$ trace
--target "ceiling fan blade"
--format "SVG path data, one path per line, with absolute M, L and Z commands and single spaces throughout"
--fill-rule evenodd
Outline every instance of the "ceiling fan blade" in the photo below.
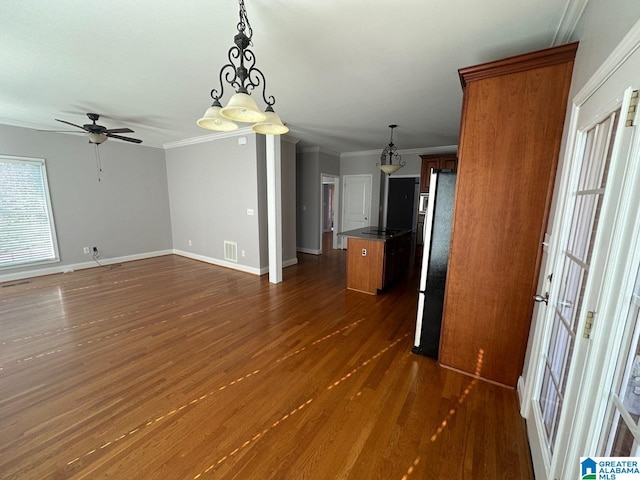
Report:
M 37 131 L 43 132 L 56 133 L 65 133 L 80 134 L 84 134 L 87 132 L 82 131 L 58 130 L 42 130 L 38 129 Z
M 78 125 L 72 123 L 64 120 L 56 119 L 55 119 L 56 121 L 70 125 L 81 129 L 86 131 L 85 127 Z
M 117 128 L 115 129 L 108 129 L 103 132 L 105 133 L 134 133 L 134 131 L 128 128 Z
M 119 139 L 121 140 L 130 142 L 135 143 L 142 143 L 142 140 L 122 136 L 113 134 L 111 133 L 106 133 L 107 136 L 113 138 Z

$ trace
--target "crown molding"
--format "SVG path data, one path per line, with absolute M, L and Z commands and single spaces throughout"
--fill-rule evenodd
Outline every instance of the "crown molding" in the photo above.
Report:
M 163 144 L 162 148 L 167 149 L 175 148 L 219 140 L 227 138 L 233 138 L 250 134 L 258 135 L 252 129 L 251 127 L 244 127 L 230 132 L 219 132 L 201 136 L 189 138 Z M 287 135 L 281 135 L 280 138 L 287 143 L 297 144 L 300 140 L 294 137 Z
M 398 150 L 399 155 L 423 155 L 432 154 L 453 153 L 457 152 L 458 145 L 447 145 L 449 146 L 428 147 L 412 149 Z M 365 156 L 380 155 L 383 149 L 378 149 L 376 150 L 354 152 L 347 152 L 340 154 L 340 158 L 357 157 Z
M 342 156 L 341 155 L 341 154 L 318 146 L 314 146 L 312 147 L 305 147 L 298 150 L 298 153 L 322 153 L 338 157 Z
M 305 147 L 298 150 L 298 152 L 303 153 L 317 153 L 320 151 L 320 147 L 318 146 L 314 146 L 312 147 Z
M 166 149 L 176 148 L 186 146 L 214 141 L 227 138 L 232 138 L 249 134 L 256 134 L 250 127 L 244 127 L 230 132 L 219 132 L 201 136 L 189 138 L 163 144 L 163 148 Z
M 301 140 L 297 138 L 286 134 L 280 136 L 281 140 L 287 142 L 287 143 L 296 144 Z
M 551 46 L 563 45 L 571 40 L 575 32 L 576 27 L 580 20 L 588 3 L 588 0 L 568 0 L 566 7 L 559 25 L 557 29 L 553 40 Z

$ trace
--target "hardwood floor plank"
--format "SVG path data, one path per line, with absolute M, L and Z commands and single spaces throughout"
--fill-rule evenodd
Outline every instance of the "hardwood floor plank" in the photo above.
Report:
M 299 264 L 284 270 L 284 282 L 275 286 L 262 278 L 171 255 L 126 263 L 116 269 L 100 268 L 43 277 L 0 290 L 0 477 L 10 479 L 255 479 L 294 479 L 533 478 L 526 436 L 515 392 L 438 367 L 432 359 L 411 354 L 417 299 L 417 272 L 413 272 L 382 295 L 372 296 L 345 290 L 345 252 L 329 250 L 324 256 L 301 255 Z

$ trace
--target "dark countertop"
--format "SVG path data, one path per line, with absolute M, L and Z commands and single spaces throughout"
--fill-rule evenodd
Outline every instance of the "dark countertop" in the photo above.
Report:
M 366 227 L 337 233 L 341 236 L 357 238 L 381 241 L 385 241 L 411 232 L 411 229 L 407 229 L 403 230 L 399 229 L 382 229 L 376 226 Z

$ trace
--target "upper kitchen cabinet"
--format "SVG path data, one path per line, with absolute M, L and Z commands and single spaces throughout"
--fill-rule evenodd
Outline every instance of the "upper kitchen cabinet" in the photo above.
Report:
M 458 173 L 439 359 L 442 365 L 509 386 L 515 386 L 522 370 L 530 326 L 545 233 L 555 177 L 572 71 L 577 44 L 570 44 L 458 70 L 463 89 L 462 117 L 458 153 Z
M 450 169 L 457 172 L 457 156 L 454 152 L 450 154 L 440 154 L 420 155 L 422 161 L 421 166 L 420 189 L 420 193 L 428 193 L 431 171 L 433 169 Z

